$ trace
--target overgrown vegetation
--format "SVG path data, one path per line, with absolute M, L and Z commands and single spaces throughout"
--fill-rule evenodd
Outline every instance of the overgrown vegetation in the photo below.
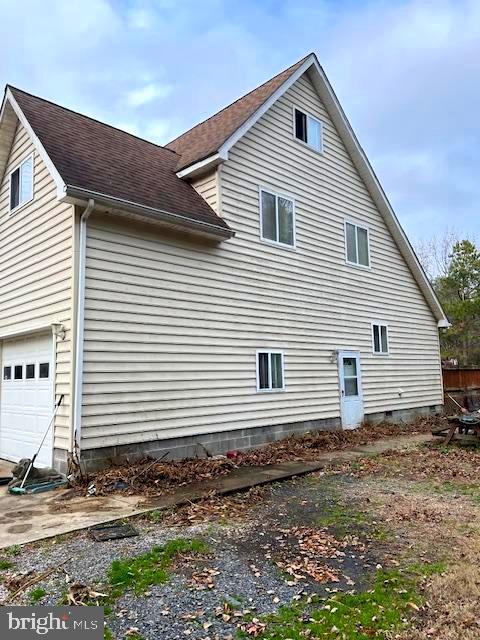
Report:
M 418 588 L 425 577 L 444 570 L 443 564 L 413 565 L 404 570 L 381 571 L 377 573 L 370 589 L 360 593 L 338 593 L 326 599 L 307 599 L 293 605 L 280 608 L 278 612 L 262 619 L 260 625 L 266 624 L 265 630 L 257 637 L 267 640 L 303 640 L 307 637 L 320 639 L 367 640 L 374 638 L 391 638 L 393 633 L 405 627 L 408 620 L 408 614 L 419 609 L 423 601 Z M 248 637 L 242 631 L 240 637 Z

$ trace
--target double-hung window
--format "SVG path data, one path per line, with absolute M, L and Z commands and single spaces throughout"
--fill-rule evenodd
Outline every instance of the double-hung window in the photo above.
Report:
M 322 122 L 316 118 L 296 108 L 294 110 L 294 130 L 295 138 L 303 142 L 317 151 L 322 152 L 323 150 L 323 129 Z
M 345 233 L 346 255 L 347 263 L 368 267 L 370 266 L 369 236 L 368 229 L 350 222 L 345 222 Z
M 272 391 L 284 389 L 284 360 L 282 352 L 268 351 L 257 351 L 257 391 Z
M 10 211 L 13 211 L 29 201 L 33 198 L 33 156 L 29 156 L 14 169 L 10 175 Z
M 295 231 L 294 200 L 260 189 L 261 229 L 261 239 L 291 247 L 295 246 Z
M 388 355 L 389 351 L 388 338 L 388 326 L 385 324 L 376 323 L 372 323 L 372 333 L 373 353 L 377 355 Z

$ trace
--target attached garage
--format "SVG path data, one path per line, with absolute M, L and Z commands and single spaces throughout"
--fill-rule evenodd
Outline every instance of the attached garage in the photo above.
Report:
M 0 399 L 0 458 L 12 461 L 17 461 L 22 458 L 31 458 L 38 447 L 52 416 L 53 394 L 52 336 L 48 334 L 25 336 L 2 342 L 2 375 Z M 39 466 L 51 466 L 53 451 L 53 428 L 47 436 L 36 462 Z

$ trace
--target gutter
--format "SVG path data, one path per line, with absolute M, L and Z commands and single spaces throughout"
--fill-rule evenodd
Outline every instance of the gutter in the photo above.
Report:
M 222 239 L 227 239 L 231 238 L 236 234 L 230 228 L 184 217 L 184 216 L 119 198 L 77 187 L 70 185 L 66 185 L 64 196 L 85 201 L 87 199 L 94 198 L 97 205 L 100 203 L 113 207 L 123 208 L 138 214 L 146 219 L 154 221 L 161 221 L 185 228 L 192 231 L 200 232 L 206 235 Z
M 79 245 L 78 278 L 77 296 L 76 339 L 75 382 L 73 399 L 74 409 L 73 438 L 73 448 L 79 453 L 80 449 L 83 381 L 83 358 L 84 336 L 85 289 L 86 246 L 87 233 L 87 221 L 95 206 L 95 202 L 91 197 L 80 218 Z

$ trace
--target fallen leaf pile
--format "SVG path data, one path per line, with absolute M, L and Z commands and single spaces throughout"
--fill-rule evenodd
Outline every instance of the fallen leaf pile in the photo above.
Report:
M 338 470 L 342 471 L 351 470 L 356 476 L 381 475 L 417 480 L 433 480 L 468 484 L 477 482 L 480 477 L 480 451 L 453 446 L 446 448 L 436 445 L 430 447 L 404 451 L 390 450 L 371 458 L 367 458 L 344 465 Z
M 315 460 L 319 453 L 359 446 L 384 438 L 419 433 L 427 433 L 445 420 L 435 417 L 423 417 L 411 423 L 381 423 L 376 425 L 364 424 L 359 428 L 354 430 L 313 432 L 298 436 L 294 435 L 260 448 L 244 452 L 240 452 L 236 459 L 236 463 L 240 466 L 251 466 L 299 460 Z
M 276 560 L 276 565 L 290 577 L 286 584 L 294 585 L 308 577 L 319 583 L 339 582 L 341 573 L 322 562 L 323 558 L 342 558 L 346 555 L 343 550 L 348 544 L 344 541 L 340 541 L 322 529 L 315 529 L 304 527 L 295 527 L 287 530 L 281 530 L 285 542 L 294 537 L 298 549 L 293 558 L 289 557 L 287 544 L 280 545 L 285 551 L 280 559 Z
M 174 509 L 169 513 L 165 513 L 162 524 L 166 526 L 188 526 L 207 521 L 234 519 L 243 516 L 250 509 L 256 506 L 259 498 L 264 494 L 265 488 L 261 486 L 257 486 L 243 493 L 233 494 L 229 496 L 222 496 L 214 495 L 198 502 L 193 503 L 191 502 Z
M 128 464 L 115 466 L 84 479 L 75 487 L 83 493 L 88 487 L 93 487 L 92 495 L 103 495 L 118 491 L 128 494 L 158 495 L 187 484 L 208 480 L 230 473 L 236 464 L 227 458 L 222 457 L 218 458 L 194 458 L 175 461 L 159 461 L 148 458 L 135 464 Z
M 74 489 L 68 497 L 72 497 L 87 490 L 90 495 L 103 495 L 118 491 L 128 494 L 160 495 L 184 485 L 211 479 L 228 474 L 239 466 L 254 466 L 278 463 L 288 461 L 309 461 L 314 460 L 325 451 L 339 450 L 365 444 L 390 436 L 427 432 L 442 422 L 441 418 L 423 417 L 410 424 L 381 423 L 376 425 L 364 424 L 357 430 L 312 432 L 301 435 L 293 435 L 284 439 L 256 449 L 236 454 L 233 459 L 222 456 L 208 456 L 204 458 L 188 458 L 181 460 L 170 461 L 154 460 L 147 458 L 135 463 L 128 462 L 90 476 L 77 479 L 73 484 Z M 206 449 L 201 448 L 207 455 Z
M 215 577 L 221 573 L 215 568 L 207 568 L 199 572 L 193 573 L 190 579 L 187 584 L 190 589 L 200 590 L 213 589 L 215 586 Z

